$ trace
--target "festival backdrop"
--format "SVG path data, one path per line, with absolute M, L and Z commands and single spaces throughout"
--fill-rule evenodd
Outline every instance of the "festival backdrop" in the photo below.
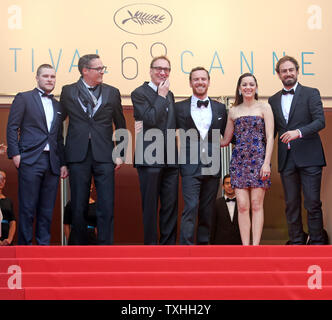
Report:
M 190 0 L 160 0 L 120 1 L 100 0 L 96 1 L 76 0 L 1 0 L 0 5 L 0 63 L 2 76 L 0 80 L 0 102 L 5 102 L 18 92 L 28 90 L 33 86 L 36 69 L 41 63 L 51 63 L 57 70 L 57 85 L 54 94 L 60 94 L 62 85 L 76 81 L 79 76 L 77 65 L 80 56 L 89 53 L 98 53 L 107 69 L 103 81 L 118 87 L 125 100 L 133 89 L 149 78 L 149 64 L 153 56 L 165 54 L 170 58 L 172 70 L 170 77 L 172 90 L 177 97 L 190 95 L 191 91 L 188 84 L 188 74 L 194 66 L 204 66 L 211 74 L 210 96 L 233 96 L 237 79 L 244 72 L 254 73 L 258 80 L 260 96 L 267 97 L 279 90 L 281 85 L 274 68 L 278 59 L 286 54 L 294 56 L 300 63 L 300 81 L 307 85 L 319 88 L 321 94 L 327 101 L 331 101 L 332 91 L 330 82 L 332 49 L 330 43 L 332 27 L 332 2 L 328 0 L 280 0 L 276 1 L 254 0 L 208 0 L 204 1 Z

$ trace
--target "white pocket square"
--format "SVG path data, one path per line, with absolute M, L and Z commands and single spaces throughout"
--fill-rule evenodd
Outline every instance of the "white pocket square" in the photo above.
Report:
M 57 114 L 63 114 L 61 112 L 57 112 Z
M 220 120 L 223 118 L 221 117 L 219 118 L 217 119 Z

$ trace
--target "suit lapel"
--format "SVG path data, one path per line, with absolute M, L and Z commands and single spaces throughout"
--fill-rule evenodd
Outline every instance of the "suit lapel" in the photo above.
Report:
M 175 122 L 174 107 L 173 101 L 171 97 L 171 93 L 169 91 L 166 97 L 168 101 L 168 105 L 167 120 L 166 127 L 167 129 L 171 128 L 175 126 L 175 123 L 172 122 Z
M 226 202 L 225 197 L 223 197 L 223 201 L 224 209 L 227 214 L 226 214 L 228 222 L 230 223 L 228 224 L 232 224 L 233 222 L 235 217 L 233 217 L 233 221 L 231 219 L 229 210 Z M 234 214 L 235 216 L 235 211 Z
M 211 123 L 210 126 L 209 131 L 211 131 L 211 129 L 215 128 L 215 123 L 217 120 L 217 112 L 215 103 L 209 98 L 211 107 L 212 115 Z
M 108 88 L 102 84 L 101 85 L 101 104 L 98 109 L 94 115 L 95 116 L 106 104 L 109 99 L 110 92 L 109 88 Z
M 158 94 L 149 84 L 149 82 L 144 82 L 144 86 L 143 84 L 146 94 L 148 95 L 148 99 L 153 106 L 155 100 L 158 95 Z
M 43 124 L 46 131 L 48 131 L 47 126 L 46 116 L 45 113 L 44 108 L 42 104 L 41 98 L 38 90 L 36 88 L 33 92 L 33 97 L 36 103 L 37 107 L 40 112 L 41 117 L 42 121 Z
M 56 127 L 55 124 L 57 123 L 58 119 L 61 115 L 62 114 L 57 112 L 59 112 L 58 103 L 53 99 L 52 98 L 53 114 L 53 120 L 51 124 L 50 132 Z
M 296 106 L 298 100 L 301 94 L 302 85 L 298 84 L 293 98 L 290 110 L 288 122 L 289 123 L 294 113 Z
M 194 121 L 191 114 L 191 96 L 186 102 L 186 107 L 184 111 L 185 114 L 184 115 L 187 120 L 187 125 L 188 129 L 195 128 L 199 135 L 200 135 L 199 130 L 198 130 Z
M 237 203 L 235 203 L 235 205 L 233 219 L 232 223 L 234 224 L 236 223 L 237 225 L 238 221 L 238 214 Z
M 151 98 L 155 98 L 158 93 L 149 85 L 149 82 L 144 82 L 144 87 L 146 91 L 146 92 Z
M 277 102 L 277 107 L 276 105 L 277 111 L 278 112 L 280 119 L 282 120 L 282 124 L 285 128 L 287 125 L 287 124 L 283 114 L 281 102 L 282 95 L 282 91 L 279 91 L 277 97 L 276 96 Z

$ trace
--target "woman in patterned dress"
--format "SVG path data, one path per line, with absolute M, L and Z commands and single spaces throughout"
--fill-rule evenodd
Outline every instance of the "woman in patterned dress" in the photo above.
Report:
M 236 139 L 236 143 L 232 153 L 232 158 L 230 168 L 231 182 L 232 186 L 235 190 L 238 209 L 238 218 L 241 237 L 243 245 L 250 245 L 250 233 L 252 229 L 252 245 L 259 245 L 263 228 L 264 216 L 263 202 L 264 202 L 265 191 L 270 187 L 271 161 L 274 139 L 274 123 L 273 114 L 270 105 L 258 100 L 257 87 L 258 89 L 256 77 L 249 73 L 242 74 L 238 81 L 236 91 L 235 101 L 229 112 L 227 125 L 224 136 L 221 140 L 221 146 L 227 146 L 230 142 L 234 133 Z M 250 221 L 250 207 L 252 216 Z

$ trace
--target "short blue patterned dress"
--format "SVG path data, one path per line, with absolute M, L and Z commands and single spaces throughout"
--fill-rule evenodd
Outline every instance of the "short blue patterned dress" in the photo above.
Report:
M 247 188 L 268 188 L 272 185 L 270 179 L 265 180 L 261 180 L 260 175 L 260 170 L 264 162 L 266 146 L 265 129 L 265 123 L 263 118 L 259 116 L 241 116 L 234 121 L 234 133 L 236 140 L 236 144 L 233 150 L 230 168 L 231 184 L 233 188 L 238 188 L 242 189 Z

